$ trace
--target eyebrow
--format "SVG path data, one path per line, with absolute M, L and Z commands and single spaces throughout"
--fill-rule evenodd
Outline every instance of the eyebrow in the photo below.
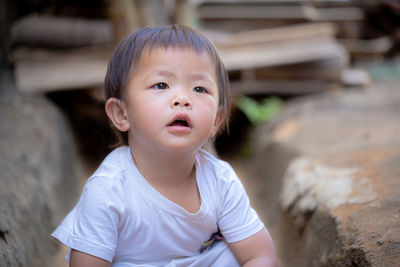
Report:
M 160 70 L 156 72 L 157 75 L 166 76 L 175 77 L 177 76 L 173 73 L 167 70 Z
M 199 73 L 198 74 L 194 74 L 190 75 L 191 77 L 192 78 L 198 80 L 204 80 L 213 84 L 214 83 L 212 78 L 209 76 L 211 75 Z
M 190 78 L 197 80 L 203 80 L 212 83 L 214 83 L 212 78 L 210 75 L 201 73 L 196 73 L 192 74 L 189 74 Z M 176 78 L 176 76 L 174 73 L 167 70 L 160 70 L 155 72 L 156 75 L 160 75 L 163 76 Z

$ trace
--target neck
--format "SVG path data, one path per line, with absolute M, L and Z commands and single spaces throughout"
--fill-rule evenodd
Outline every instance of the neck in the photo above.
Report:
M 195 176 L 195 163 L 196 155 L 198 150 L 183 152 L 156 151 L 153 151 L 147 148 L 142 149 L 140 146 L 130 145 L 130 149 L 133 162 L 146 180 L 154 185 L 166 186 L 170 185 L 171 186 L 181 183 L 190 182 Z

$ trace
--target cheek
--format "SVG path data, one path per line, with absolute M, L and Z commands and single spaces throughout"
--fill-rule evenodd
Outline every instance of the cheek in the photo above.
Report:
M 211 130 L 214 125 L 216 118 L 217 113 L 217 109 L 215 105 L 205 105 L 203 106 L 202 106 L 200 111 L 199 114 L 199 119 L 204 127 L 204 130 Z
M 163 109 L 161 108 L 161 104 L 156 101 L 152 100 L 139 101 L 133 104 L 136 106 L 131 111 L 131 122 L 134 126 L 134 128 L 140 128 L 144 127 L 150 129 L 156 125 L 162 119 Z

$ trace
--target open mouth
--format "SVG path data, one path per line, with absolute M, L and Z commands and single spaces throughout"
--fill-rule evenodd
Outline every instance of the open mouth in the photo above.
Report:
M 191 123 L 189 118 L 188 115 L 184 114 L 180 114 L 176 116 L 175 117 L 171 122 L 170 122 L 168 126 L 171 127 L 175 126 L 180 127 L 191 127 Z
M 180 126 L 189 127 L 189 123 L 186 120 L 182 119 L 176 119 L 178 120 L 174 120 L 170 125 L 171 126 Z

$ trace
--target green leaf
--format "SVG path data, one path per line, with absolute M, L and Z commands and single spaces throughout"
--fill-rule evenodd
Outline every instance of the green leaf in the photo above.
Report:
M 270 120 L 276 116 L 279 112 L 282 106 L 282 100 L 276 97 L 270 97 L 263 99 L 259 102 L 253 99 L 246 96 L 239 96 L 236 100 L 236 104 L 240 110 L 244 113 L 251 123 L 254 125 Z

